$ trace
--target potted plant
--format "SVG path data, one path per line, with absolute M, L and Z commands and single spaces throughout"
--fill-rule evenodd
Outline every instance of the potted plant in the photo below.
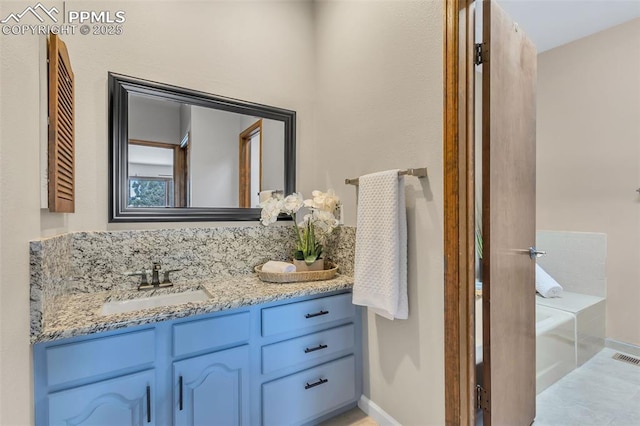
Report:
M 297 271 L 318 270 L 324 269 L 323 248 L 323 242 L 338 224 L 335 214 L 340 205 L 340 201 L 333 190 L 329 189 L 326 193 L 316 190 L 312 192 L 313 198 L 304 200 L 301 193 L 290 194 L 283 199 L 277 198 L 272 198 L 260 204 L 262 208 L 261 217 L 261 223 L 266 226 L 275 222 L 280 214 L 285 214 L 291 216 L 296 237 L 296 246 L 292 256 Z M 296 223 L 296 215 L 304 208 L 308 209 L 309 213 L 305 215 L 300 223 Z

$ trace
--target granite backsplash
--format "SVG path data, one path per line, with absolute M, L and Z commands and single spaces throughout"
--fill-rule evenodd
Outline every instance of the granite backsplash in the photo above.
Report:
M 137 288 L 140 278 L 125 275 L 128 271 L 150 270 L 153 262 L 161 262 L 163 269 L 182 269 L 171 274 L 172 281 L 177 284 L 198 280 L 217 279 L 221 277 L 251 274 L 255 266 L 270 260 L 289 260 L 294 247 L 295 237 L 291 226 L 245 226 L 241 227 L 219 227 L 121 231 L 77 232 L 30 242 L 31 296 L 31 329 L 32 335 L 42 329 L 45 314 L 53 300 L 57 295 L 128 290 Z M 355 245 L 355 228 L 343 226 L 335 230 L 325 248 L 325 256 L 339 265 L 341 274 L 352 276 Z

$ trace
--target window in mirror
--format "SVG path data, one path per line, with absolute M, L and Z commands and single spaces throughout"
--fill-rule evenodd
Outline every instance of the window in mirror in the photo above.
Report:
M 174 159 L 174 149 L 170 145 L 151 142 L 130 140 L 128 149 L 129 159 L 128 173 L 129 177 L 129 207 L 175 207 L 177 198 L 174 193 L 178 188 L 174 184 L 174 178 L 179 172 L 175 170 Z

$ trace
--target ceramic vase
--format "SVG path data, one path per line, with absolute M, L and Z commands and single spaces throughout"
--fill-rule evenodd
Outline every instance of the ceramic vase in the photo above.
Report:
M 318 259 L 309 266 L 305 261 L 301 260 L 293 260 L 293 263 L 296 267 L 296 272 L 315 271 L 319 271 L 324 270 L 324 258 Z

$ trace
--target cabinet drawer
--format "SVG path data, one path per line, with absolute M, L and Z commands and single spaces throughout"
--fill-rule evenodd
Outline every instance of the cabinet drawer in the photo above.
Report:
M 265 426 L 274 425 L 286 425 L 299 424 L 312 419 L 355 399 L 355 359 L 353 355 L 292 375 L 262 385 L 262 398 L 263 422 Z
M 281 342 L 269 345 L 262 348 L 262 373 L 267 374 L 280 369 L 292 366 L 333 354 L 353 347 L 355 338 L 353 324 L 347 325 Z
M 235 314 L 221 316 L 207 319 L 187 322 L 178 324 L 173 326 L 173 353 L 176 357 L 188 354 L 215 348 L 248 341 L 250 332 L 250 312 L 243 312 Z
M 48 347 L 45 352 L 47 385 L 55 386 L 66 382 L 83 379 L 145 364 L 155 362 L 155 330 L 145 330 L 110 337 L 98 338 L 76 343 Z
M 302 302 L 298 302 L 264 309 L 262 311 L 262 336 L 268 336 L 293 331 L 299 330 L 337 320 L 353 317 L 355 312 L 355 308 L 351 301 L 351 293 L 325 297 Z

